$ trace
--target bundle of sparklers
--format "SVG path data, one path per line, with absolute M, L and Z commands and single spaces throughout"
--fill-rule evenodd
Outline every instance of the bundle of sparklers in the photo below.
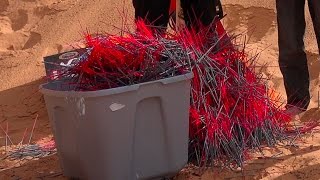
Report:
M 135 33 L 123 29 L 122 35 L 116 36 L 107 34 L 93 36 L 87 34 L 85 38 L 88 51 L 68 67 L 64 67 L 57 80 L 63 77 L 69 79 L 68 83 L 74 86 L 79 90 L 96 90 L 114 88 L 180 75 L 190 71 L 194 72 L 190 103 L 190 127 L 189 131 L 190 143 L 189 148 L 190 160 L 200 166 L 231 165 L 241 166 L 245 159 L 245 152 L 249 149 L 259 149 L 263 145 L 272 146 L 287 138 L 286 132 L 289 126 L 290 117 L 282 112 L 276 101 L 262 76 L 255 71 L 256 58 L 250 58 L 246 55 L 244 47 L 233 43 L 232 37 L 228 37 L 220 22 L 214 23 L 208 27 L 204 27 L 197 31 L 185 29 L 172 34 L 168 33 L 164 34 L 148 27 L 142 21 L 138 21 Z
M 81 57 L 71 63 L 69 67 L 64 67 L 60 73 L 54 79 L 58 80 L 62 78 L 69 79 L 68 84 L 77 90 L 96 90 L 113 88 L 141 83 L 184 74 L 191 71 L 188 61 L 190 51 L 186 50 L 181 43 L 174 39 L 170 38 L 165 38 L 159 33 L 154 32 L 145 25 L 142 20 L 137 23 L 137 33 L 127 33 L 123 36 L 105 35 L 99 35 L 93 36 L 87 33 L 85 38 L 88 49 Z

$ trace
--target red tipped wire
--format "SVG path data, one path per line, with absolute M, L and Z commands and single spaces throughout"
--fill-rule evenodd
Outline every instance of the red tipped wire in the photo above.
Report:
M 190 161 L 195 162 L 199 165 L 215 165 L 220 164 L 241 166 L 246 156 L 246 149 L 260 148 L 263 143 L 272 146 L 280 141 L 285 140 L 292 131 L 288 130 L 290 117 L 282 111 L 276 103 L 265 81 L 254 70 L 255 58 L 250 58 L 246 55 L 244 47 L 231 42 L 233 37 L 229 37 L 220 22 L 213 23 L 208 27 L 201 27 L 199 31 L 184 29 L 174 34 L 164 34 L 153 31 L 142 21 L 136 21 L 136 32 L 130 33 L 124 30 L 123 36 L 102 35 L 94 36 L 87 34 L 85 38 L 88 49 L 88 55 L 64 70 L 57 79 L 64 77 L 70 78 L 69 83 L 75 85 L 78 90 L 98 90 L 130 85 L 178 75 L 192 70 L 193 76 L 190 103 L 189 135 L 190 143 L 189 147 Z M 299 131 L 307 132 L 317 126 L 313 125 Z

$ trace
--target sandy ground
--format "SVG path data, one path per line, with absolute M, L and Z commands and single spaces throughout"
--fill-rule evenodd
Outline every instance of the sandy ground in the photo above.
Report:
M 105 31 L 116 33 L 117 31 L 112 25 L 119 26 L 124 5 L 129 19 L 132 19 L 133 11 L 129 0 L 124 1 L 113 0 L 0 0 L 0 125 L 5 126 L 8 122 L 9 128 L 9 135 L 14 143 L 18 143 L 21 139 L 26 128 L 31 129 L 36 116 L 39 116 L 33 139 L 35 141 L 49 136 L 51 132 L 43 97 L 38 91 L 38 86 L 44 82 L 44 70 L 43 57 L 49 55 L 64 51 L 69 48 L 70 43 L 81 39 L 82 32 L 88 30 L 92 32 L 101 32 Z M 202 179 L 206 180 L 219 179 L 320 179 L 320 133 L 315 132 L 296 142 L 300 147 L 265 149 L 266 159 L 257 155 L 247 162 L 243 171 L 232 171 L 225 170 L 221 171 L 214 169 L 201 172 L 191 167 L 185 169 L 175 178 L 180 180 L 191 179 Z M 236 0 L 222 0 L 227 17 L 223 21 L 227 29 L 231 32 L 245 32 L 250 38 L 248 49 L 257 50 L 264 50 L 259 60 L 261 64 L 267 63 L 268 67 L 263 69 L 264 73 L 272 78 L 270 83 L 284 96 L 283 80 L 278 67 L 277 60 L 278 55 L 275 4 L 274 0 L 244 0 L 240 2 Z M 57 155 L 29 162 L 19 167 L 7 169 L 10 165 L 1 159 L 0 163 L 0 179 L 48 179 L 66 179 L 62 176 Z M 309 66 L 311 78 L 311 90 L 313 97 L 309 110 L 299 118 L 304 121 L 314 118 L 318 118 L 317 99 L 320 65 L 318 60 L 319 56 L 310 18 L 307 12 L 306 50 L 309 60 Z M 4 146 L 4 134 L 0 130 L 0 146 Z

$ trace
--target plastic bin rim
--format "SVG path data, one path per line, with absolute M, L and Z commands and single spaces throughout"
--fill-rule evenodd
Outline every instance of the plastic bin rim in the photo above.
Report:
M 181 81 L 184 81 L 193 78 L 193 74 L 194 73 L 190 72 L 185 74 L 159 80 L 141 83 L 128 86 L 125 86 L 116 88 L 108 89 L 93 91 L 62 91 L 45 88 L 46 85 L 51 83 L 45 83 L 40 85 L 39 87 L 39 91 L 43 94 L 48 96 L 63 97 L 96 97 L 109 95 L 122 93 L 131 91 L 135 91 L 139 89 L 140 86 L 156 83 L 169 84 Z

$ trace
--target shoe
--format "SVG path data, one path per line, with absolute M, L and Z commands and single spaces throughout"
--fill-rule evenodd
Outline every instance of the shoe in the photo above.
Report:
M 306 109 L 303 109 L 296 106 L 287 105 L 285 110 L 284 113 L 292 117 L 293 117 L 302 113 L 306 111 Z

